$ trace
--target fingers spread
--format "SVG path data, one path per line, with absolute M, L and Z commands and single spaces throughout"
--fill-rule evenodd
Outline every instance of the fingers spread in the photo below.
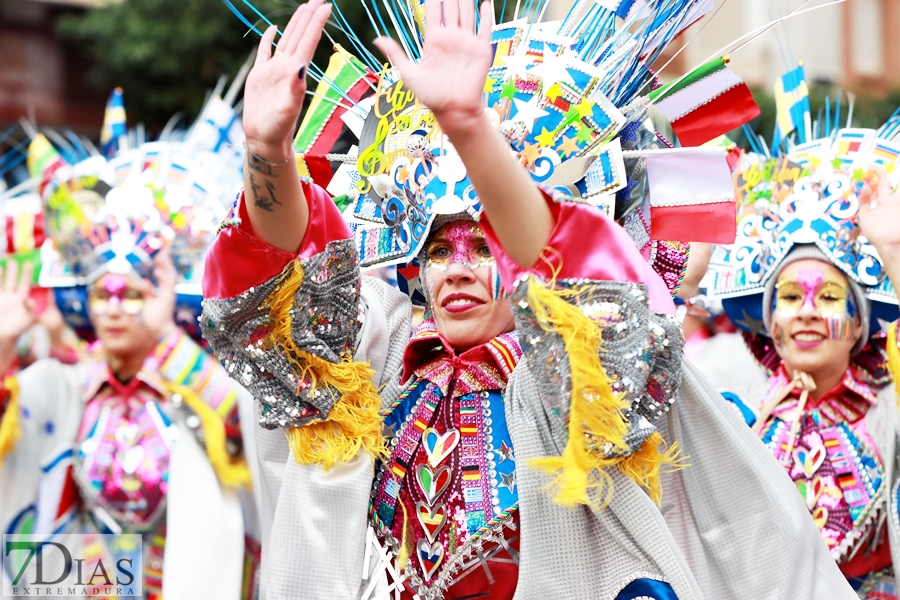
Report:
M 293 55 L 298 58 L 305 65 L 311 61 L 315 50 L 322 36 L 322 32 L 331 12 L 331 5 L 318 2 L 319 5 L 311 16 L 305 31 L 297 46 L 293 51 Z
M 891 194 L 891 188 L 886 170 L 882 166 L 878 166 L 876 169 L 878 180 L 878 199 L 886 202 Z
M 477 0 L 458 0 L 459 4 L 459 19 L 460 27 L 465 30 L 473 33 L 476 31 L 475 26 L 475 9 Z
M 292 45 L 302 32 L 302 30 L 298 32 L 298 23 L 308 18 L 308 14 L 310 9 L 309 4 L 301 4 L 293 14 L 286 27 L 278 45 L 278 49 L 282 52 L 289 53 Z
M 441 4 L 443 20 L 442 21 L 445 26 L 460 26 L 460 13 L 459 0 L 442 0 Z M 462 0 L 466 2 L 470 0 Z
M 324 0 L 309 0 L 306 5 L 306 10 L 298 17 L 295 30 L 285 49 L 286 54 L 295 54 L 298 48 L 304 41 L 309 33 L 311 20 L 319 8 L 324 4 Z M 320 32 L 316 31 L 317 37 Z
M 437 28 L 441 26 L 442 20 L 442 0 L 426 0 L 425 7 L 425 22 L 426 36 L 431 27 Z
M 21 276 L 18 283 L 17 292 L 22 295 L 27 295 L 30 291 L 34 267 L 31 262 L 26 262 L 23 266 Z
M 486 43 L 490 43 L 492 27 L 494 24 L 494 7 L 492 1 L 484 1 L 480 7 L 480 28 L 478 32 L 478 38 L 485 41 Z
M 400 45 L 395 41 L 389 38 L 383 37 L 379 37 L 374 41 L 374 45 L 382 52 L 388 60 L 400 73 L 402 79 L 410 86 L 410 83 L 407 76 L 410 74 L 410 69 L 411 64 L 407 55 Z
M 18 264 L 13 258 L 9 258 L 6 263 L 6 267 L 4 276 L 3 287 L 4 291 L 11 292 L 15 290 L 18 277 Z
M 265 63 L 271 58 L 272 52 L 271 47 L 278 29 L 273 25 L 266 29 L 260 41 L 254 66 L 259 66 Z

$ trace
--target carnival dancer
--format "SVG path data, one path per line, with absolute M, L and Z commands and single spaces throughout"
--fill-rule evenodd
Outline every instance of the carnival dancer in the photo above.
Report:
M 396 43 L 383 39 L 376 42 L 400 72 L 382 80 L 363 128 L 358 169 L 372 184 L 335 201 L 361 204 L 378 196 L 367 223 L 353 220 L 354 238 L 337 206 L 321 188 L 297 176 L 296 167 L 310 168 L 308 157 L 295 158 L 290 135 L 306 92 L 305 74 L 331 7 L 315 0 L 299 7 L 274 49 L 275 27 L 265 31 L 246 87 L 243 119 L 248 149 L 244 191 L 209 252 L 204 279 L 204 335 L 229 372 L 258 398 L 262 427 L 257 439 L 263 502 L 263 598 L 368 598 L 387 593 L 420 598 L 792 598 L 853 598 L 780 466 L 681 356 L 681 337 L 669 291 L 621 227 L 590 203 L 556 202 L 534 184 L 535 160 L 521 155 L 532 136 L 522 120 L 504 123 L 503 111 L 485 110 L 483 96 L 493 59 L 490 4 L 482 6 L 478 28 L 474 3 L 428 1 L 423 8 L 427 27 L 422 58 L 414 65 Z M 408 297 L 376 279 L 360 277 L 360 263 L 379 253 L 421 260 L 419 278 L 430 308 L 424 323 L 410 337 Z M 525 22 L 497 30 L 528 47 Z M 546 65 L 555 57 L 542 43 Z M 354 101 L 344 92 L 334 104 Z
M 900 374 L 896 336 L 897 300 L 893 283 L 900 275 L 900 238 L 896 225 L 900 212 L 900 195 L 892 192 L 894 161 L 885 151 L 900 148 L 881 131 L 856 129 L 825 132 L 826 138 L 808 141 L 776 159 L 747 156 L 737 178 L 742 198 L 738 240 L 725 253 L 715 288 L 731 318 L 742 327 L 749 347 L 768 374 L 768 385 L 755 396 L 730 397 L 790 476 L 834 558 L 861 598 L 882 599 L 898 598 L 893 566 L 900 550 L 896 516 L 898 412 L 894 379 Z M 844 142 L 851 139 L 862 143 L 850 149 Z
M 41 279 L 67 286 L 56 289 L 61 309 L 93 337 L 90 358 L 72 366 L 43 359 L 3 381 L 0 411 L 0 526 L 4 534 L 40 534 L 51 540 L 67 534 L 84 534 L 85 569 L 114 564 L 124 549 L 105 544 L 99 534 L 137 533 L 143 536 L 143 598 L 253 598 L 258 547 L 250 473 L 241 446 L 252 448 L 252 440 L 241 434 L 239 412 L 250 405 L 250 397 L 174 320 L 190 312 L 188 298 L 176 293 L 176 286 L 192 287 L 185 279 L 200 262 L 219 217 L 213 207 L 233 193 L 215 171 L 215 156 L 205 156 L 202 164 L 180 154 L 180 143 L 153 142 L 121 153 L 109 162 L 99 155 L 69 166 L 42 135 L 32 141 L 28 166 L 39 184 L 49 231 L 59 255 L 42 264 Z M 33 305 L 27 296 L 33 272 L 27 263 L 19 277 L 16 261 L 8 261 L 0 295 L 0 372 L 9 364 L 17 337 L 35 322 Z M 22 562 L 8 555 L 3 564 L 12 575 Z M 102 585 L 96 590 L 102 598 L 113 592 Z

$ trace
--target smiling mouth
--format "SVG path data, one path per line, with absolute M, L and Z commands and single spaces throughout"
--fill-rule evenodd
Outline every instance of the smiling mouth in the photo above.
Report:
M 458 293 L 456 294 L 451 294 L 441 302 L 441 307 L 448 312 L 453 313 L 461 313 L 485 304 L 485 302 L 473 296 Z
M 821 341 L 825 339 L 825 335 L 820 333 L 812 332 L 799 332 L 792 336 L 795 341 L 804 342 L 816 342 Z

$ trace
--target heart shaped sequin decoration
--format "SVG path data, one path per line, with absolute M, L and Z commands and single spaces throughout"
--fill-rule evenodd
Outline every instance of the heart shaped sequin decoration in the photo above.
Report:
M 124 472 L 129 475 L 133 475 L 141 464 L 145 455 L 143 446 L 134 446 L 125 451 L 120 450 L 116 454 L 119 464 Z
M 444 504 L 440 503 L 431 508 L 421 501 L 416 502 L 416 512 L 419 522 L 430 542 L 434 542 L 446 522 L 446 508 Z
M 821 530 L 827 523 L 829 512 L 827 508 L 823 507 L 816 507 L 813 513 L 813 518 L 818 529 Z
M 116 429 L 115 434 L 115 438 L 119 445 L 128 448 L 136 445 L 140 439 L 142 431 L 141 427 L 136 423 L 128 423 L 123 421 Z
M 430 465 L 435 468 L 446 458 L 450 455 L 453 450 L 458 444 L 460 440 L 460 434 L 458 430 L 454 429 L 449 430 L 442 435 L 434 428 L 429 427 L 422 433 L 422 441 L 426 451 Z
M 816 477 L 813 481 L 803 480 L 798 480 L 796 483 L 797 487 L 805 501 L 809 510 L 813 510 L 826 487 L 824 482 L 821 477 Z
M 449 485 L 451 480 L 451 473 L 448 466 L 442 466 L 433 471 L 428 465 L 422 464 L 417 466 L 416 471 L 417 482 L 426 498 L 429 505 L 433 505 L 436 498 L 440 496 L 446 489 Z
M 800 448 L 794 449 L 793 456 L 795 463 L 800 465 L 807 479 L 812 479 L 815 474 L 824 462 L 826 455 L 825 447 L 821 445 L 817 445 L 807 450 Z
M 430 542 L 425 539 L 420 539 L 417 544 L 417 553 L 425 580 L 430 580 L 434 575 L 442 563 L 444 556 L 444 548 L 437 542 Z

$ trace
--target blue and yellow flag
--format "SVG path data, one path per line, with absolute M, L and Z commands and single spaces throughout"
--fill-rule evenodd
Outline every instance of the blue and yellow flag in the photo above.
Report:
M 120 147 L 127 135 L 126 120 L 126 115 L 124 105 L 122 88 L 117 87 L 113 91 L 106 106 L 100 141 L 102 153 L 108 158 L 113 157 L 122 148 Z

